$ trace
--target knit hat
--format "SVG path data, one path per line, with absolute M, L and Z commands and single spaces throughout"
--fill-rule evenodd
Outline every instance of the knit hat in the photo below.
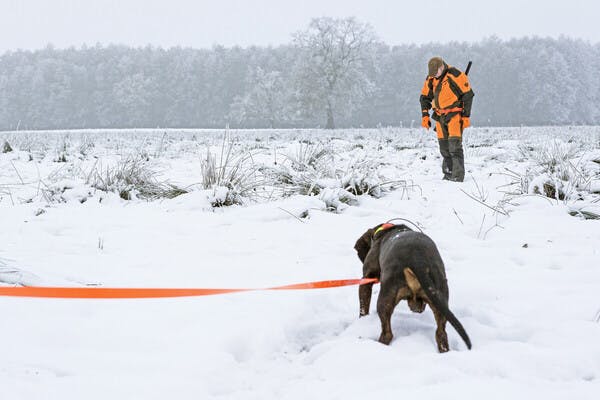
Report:
M 432 77 L 434 77 L 437 75 L 438 69 L 444 65 L 444 60 L 440 57 L 434 57 L 429 60 L 428 65 L 428 75 Z

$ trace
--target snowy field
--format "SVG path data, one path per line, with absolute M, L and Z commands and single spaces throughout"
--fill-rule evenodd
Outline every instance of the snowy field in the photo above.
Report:
M 446 266 L 450 291 L 450 307 L 468 332 L 474 346 L 470 352 L 450 325 L 446 326 L 452 351 L 439 355 L 434 339 L 435 323 L 430 310 L 414 315 L 403 301 L 396 309 L 392 321 L 394 339 L 389 347 L 376 342 L 381 329 L 375 308 L 377 284 L 369 317 L 358 319 L 358 287 L 292 291 L 259 291 L 201 297 L 142 300 L 73 300 L 0 297 L 2 353 L 0 360 L 0 399 L 392 399 L 597 399 L 600 395 L 600 219 L 600 127 L 557 127 L 553 128 L 469 128 L 465 138 L 466 179 L 462 184 L 442 181 L 437 143 L 432 132 L 404 129 L 313 131 L 207 131 L 151 130 L 0 133 L 0 285 L 223 288 L 259 288 L 312 281 L 361 277 L 361 265 L 352 246 L 366 229 L 393 218 L 406 218 L 424 230 L 437 244 Z

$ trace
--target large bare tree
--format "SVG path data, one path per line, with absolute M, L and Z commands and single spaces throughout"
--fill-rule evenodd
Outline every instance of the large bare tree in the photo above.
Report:
M 339 19 L 325 17 L 312 20 L 307 30 L 294 34 L 294 45 L 299 49 L 295 75 L 296 93 L 301 109 L 310 114 L 325 112 L 327 120 L 326 128 L 331 129 L 335 128 L 334 115 L 339 113 L 348 114 L 363 102 L 375 89 L 373 78 L 375 49 L 378 41 L 373 29 L 369 24 L 362 23 L 353 18 Z

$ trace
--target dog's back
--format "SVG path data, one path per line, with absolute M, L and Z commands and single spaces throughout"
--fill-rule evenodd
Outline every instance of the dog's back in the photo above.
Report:
M 444 264 L 440 254 L 433 240 L 423 233 L 412 231 L 401 231 L 399 232 L 391 233 L 386 237 L 382 239 L 379 256 L 379 262 L 381 266 L 386 266 L 386 275 L 404 281 L 404 275 L 403 270 L 408 267 L 417 275 L 426 274 L 438 289 L 445 289 L 445 297 L 448 291 Z

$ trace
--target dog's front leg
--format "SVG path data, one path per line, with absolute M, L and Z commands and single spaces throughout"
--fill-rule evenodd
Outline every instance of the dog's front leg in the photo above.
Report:
M 359 300 L 360 306 L 359 313 L 359 317 L 362 317 L 368 315 L 370 310 L 370 304 L 372 295 L 372 291 L 373 283 L 370 283 L 359 286 Z

